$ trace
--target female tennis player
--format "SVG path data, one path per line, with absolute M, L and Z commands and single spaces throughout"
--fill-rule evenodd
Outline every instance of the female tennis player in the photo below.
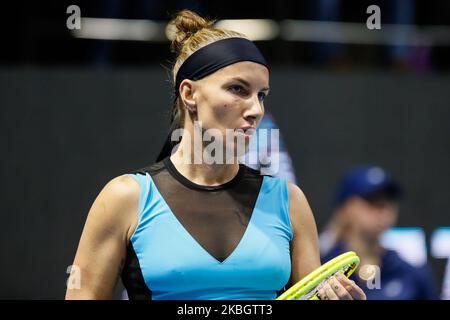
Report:
M 200 161 L 211 141 L 207 139 L 196 145 L 194 135 L 214 129 L 216 141 L 224 142 L 223 154 L 238 150 L 240 140 L 246 148 L 252 133 L 264 114 L 264 100 L 269 90 L 269 71 L 267 63 L 257 47 L 242 34 L 213 27 L 212 23 L 185 9 L 177 15 L 173 22 L 177 32 L 171 46 L 177 53 L 173 74 L 175 98 L 171 130 L 183 129 L 182 139 L 172 154 L 172 139 L 168 139 L 156 163 L 135 172 L 114 178 L 103 188 L 90 209 L 73 264 L 80 268 L 80 289 L 67 289 L 66 299 L 110 299 L 120 274 L 130 299 L 275 299 L 277 294 L 320 266 L 317 231 L 313 215 L 306 199 L 300 188 L 284 179 L 261 174 L 237 161 L 238 153 L 234 153 L 231 161 Z M 364 291 L 344 276 L 337 275 L 328 279 L 319 292 L 321 299 L 365 299 Z M 226 139 L 231 132 L 232 139 Z

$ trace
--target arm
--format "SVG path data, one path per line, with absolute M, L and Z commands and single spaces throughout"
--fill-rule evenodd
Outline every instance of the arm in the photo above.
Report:
M 89 212 L 82 234 L 73 264 L 79 267 L 81 288 L 77 289 L 66 289 L 66 299 L 110 299 L 125 260 L 127 244 L 137 224 L 137 215 L 139 200 L 139 186 L 131 177 L 120 176 L 107 183 L 94 202 Z
M 291 242 L 291 277 L 287 285 L 288 288 L 297 282 L 309 273 L 320 266 L 319 244 L 316 225 L 311 209 L 305 196 L 299 187 L 292 183 L 288 183 L 289 211 L 292 233 L 293 231 L 293 238 Z
M 298 186 L 288 182 L 289 211 L 293 236 L 291 243 L 291 262 L 292 266 L 291 277 L 286 287 L 290 287 L 312 271 L 320 266 L 320 256 L 318 236 L 317 230 L 313 214 L 305 196 Z M 341 300 L 339 299 L 353 300 L 351 299 L 365 300 L 366 297 L 362 289 L 358 287 L 355 283 L 341 274 L 337 274 L 324 282 L 319 291 L 320 296 L 324 299 Z

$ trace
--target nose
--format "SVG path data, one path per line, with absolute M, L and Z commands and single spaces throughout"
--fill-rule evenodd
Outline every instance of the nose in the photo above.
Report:
M 245 119 L 251 123 L 256 125 L 264 115 L 264 110 L 262 102 L 259 99 L 257 94 L 256 94 L 250 99 L 249 100 L 249 105 L 246 109 L 244 113 L 244 115 Z

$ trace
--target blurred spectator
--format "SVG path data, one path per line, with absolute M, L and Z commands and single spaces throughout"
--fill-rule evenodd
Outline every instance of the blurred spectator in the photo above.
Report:
M 447 262 L 446 269 L 444 277 L 443 284 L 441 299 L 444 300 L 450 300 L 450 256 Z
M 406 262 L 394 251 L 383 248 L 380 243 L 379 236 L 387 229 L 393 226 L 397 221 L 399 200 L 401 195 L 401 187 L 382 168 L 374 166 L 361 166 L 348 171 L 337 186 L 335 211 L 331 221 L 325 231 L 320 235 L 322 262 L 327 261 L 341 253 L 348 251 L 355 251 L 361 258 L 360 268 L 352 277 L 366 293 L 368 299 L 379 300 L 391 300 L 438 299 L 437 292 L 433 278 L 427 267 L 415 267 Z M 367 266 L 376 266 L 373 269 Z M 378 275 L 374 274 L 379 270 Z

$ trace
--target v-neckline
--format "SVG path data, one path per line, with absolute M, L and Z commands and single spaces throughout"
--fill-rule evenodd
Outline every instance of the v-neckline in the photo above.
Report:
M 256 200 L 252 209 L 249 221 L 245 229 L 243 234 L 237 244 L 227 257 L 222 261 L 219 260 L 212 254 L 191 234 L 177 217 L 174 213 L 171 208 L 166 201 L 159 190 L 156 184 L 153 184 L 160 198 L 163 202 L 169 212 L 170 216 L 175 223 L 177 227 L 187 240 L 191 242 L 197 247 L 204 252 L 207 257 L 215 263 L 220 265 L 224 265 L 236 255 L 237 255 L 241 247 L 245 245 L 245 240 L 250 232 L 253 226 L 255 217 L 255 209 L 259 201 L 261 193 L 260 192 L 265 178 L 263 175 L 263 179 L 260 186 Z M 237 175 L 231 180 L 226 183 L 227 187 L 235 184 L 243 175 L 244 167 L 240 164 L 240 169 Z M 168 171 L 173 175 L 172 170 L 174 170 L 180 174 L 173 165 L 169 158 L 164 159 L 164 164 L 171 164 L 173 169 Z M 225 185 L 220 185 L 222 186 L 218 186 L 220 190 Z M 190 181 L 186 177 L 185 180 Z M 176 177 L 173 178 L 177 179 L 181 183 Z
M 254 216 L 256 204 L 259 201 L 257 200 L 251 214 L 250 219 L 245 229 L 245 230 L 238 243 L 228 256 L 222 261 L 219 260 L 213 255 L 198 241 L 197 241 L 176 216 L 166 202 L 164 201 L 170 213 L 171 218 L 174 220 L 178 228 L 184 235 L 188 239 L 192 242 L 204 252 L 209 259 L 213 260 L 213 262 L 222 265 L 226 264 L 230 260 L 236 255 L 238 254 L 238 250 L 245 244 L 245 240 L 248 236 L 250 229 L 253 225 Z

